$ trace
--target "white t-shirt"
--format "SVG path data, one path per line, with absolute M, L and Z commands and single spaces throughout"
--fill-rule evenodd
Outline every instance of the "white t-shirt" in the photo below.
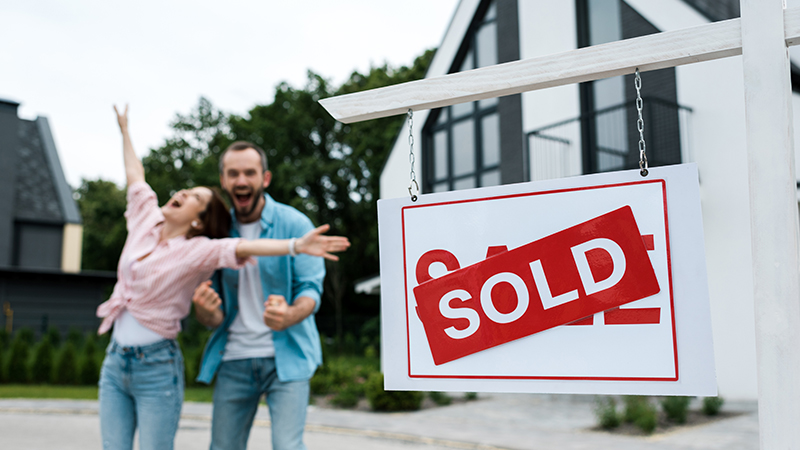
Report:
M 132 314 L 125 309 L 115 321 L 112 334 L 112 338 L 120 345 L 124 347 L 145 346 L 164 340 L 165 338 L 139 323 Z
M 263 293 L 258 264 L 249 264 L 239 270 L 239 282 L 238 299 L 239 311 L 229 329 L 229 334 L 222 361 L 256 358 L 271 357 L 275 355 L 271 329 L 264 323 L 263 318 L 265 297 Z M 238 224 L 241 237 L 248 240 L 258 239 L 261 233 L 260 220 L 247 224 Z

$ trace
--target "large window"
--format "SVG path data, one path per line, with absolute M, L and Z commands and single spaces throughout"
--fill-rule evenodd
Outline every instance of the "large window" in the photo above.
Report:
M 439 192 L 501 184 L 500 169 L 500 125 L 497 97 L 474 102 L 450 106 L 433 111 L 424 132 L 425 159 L 423 188 L 425 192 Z M 490 1 L 470 29 L 451 73 L 498 64 L 498 34 L 496 1 Z
M 583 172 L 590 173 L 637 168 L 639 159 L 638 146 L 639 135 L 636 126 L 638 114 L 634 105 L 636 95 L 632 74 L 584 83 L 580 86 L 581 106 L 581 123 Z M 651 165 L 681 163 L 681 153 L 675 68 L 642 73 L 642 96 L 644 100 L 644 117 L 648 159 Z M 578 28 L 578 40 L 581 47 L 606 43 L 654 33 L 659 31 L 625 2 L 621 0 L 577 0 Z

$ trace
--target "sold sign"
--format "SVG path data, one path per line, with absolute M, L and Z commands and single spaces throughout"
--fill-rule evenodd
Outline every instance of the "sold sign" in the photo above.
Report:
M 461 268 L 455 256 L 445 250 L 431 250 L 420 257 L 416 265 L 417 286 L 413 290 L 417 305 L 416 311 L 423 325 L 435 364 L 439 365 L 518 339 L 657 294 L 660 288 L 631 208 L 626 206 L 506 252 L 499 253 L 473 265 Z M 445 265 L 450 273 L 433 280 L 428 272 L 430 265 L 437 262 Z

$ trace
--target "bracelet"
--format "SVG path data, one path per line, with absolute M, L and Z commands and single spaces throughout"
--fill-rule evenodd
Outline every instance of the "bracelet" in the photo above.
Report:
M 296 237 L 295 239 L 294 237 L 289 239 L 288 246 L 289 255 L 293 256 L 297 256 L 297 254 L 295 249 Z

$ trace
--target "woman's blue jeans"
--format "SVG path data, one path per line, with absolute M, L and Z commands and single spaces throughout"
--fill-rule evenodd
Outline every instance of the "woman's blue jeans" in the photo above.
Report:
M 112 340 L 107 349 L 101 372 L 99 384 L 99 398 L 101 433 L 104 449 L 125 450 L 132 449 L 135 429 L 139 429 L 140 450 L 172 450 L 177 429 L 184 395 L 184 363 L 178 344 L 173 340 L 166 340 L 142 347 L 122 347 Z

